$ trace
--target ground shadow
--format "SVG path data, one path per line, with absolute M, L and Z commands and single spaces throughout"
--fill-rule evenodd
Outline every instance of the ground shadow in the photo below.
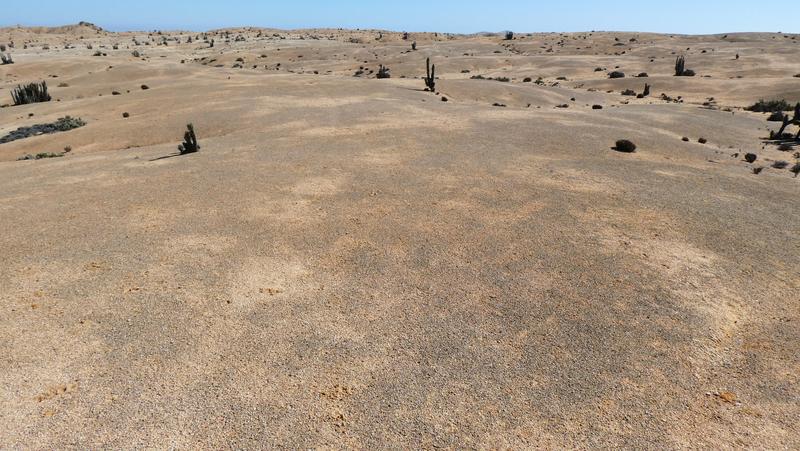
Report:
M 175 154 L 171 154 L 163 156 L 148 160 L 149 162 L 157 161 L 170 158 L 183 156 L 185 154 L 177 153 L 173 153 Z

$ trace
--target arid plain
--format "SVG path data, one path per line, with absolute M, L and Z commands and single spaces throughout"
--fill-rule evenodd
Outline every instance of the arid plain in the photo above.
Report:
M 800 102 L 800 36 L 779 33 L 691 36 L 601 32 L 463 36 L 379 31 L 230 29 L 212 32 L 114 33 L 85 24 L 63 28 L 0 28 L 14 63 L 0 66 L 0 134 L 70 116 L 87 124 L 69 131 L 33 136 L 0 145 L 0 449 L 261 447 L 394 449 L 417 448 L 800 448 L 800 180 L 792 172 L 800 145 L 767 141 L 780 125 L 744 108 L 761 99 Z M 47 81 L 51 102 L 12 106 L 10 91 L 19 84 Z M 176 156 L 187 123 L 193 123 L 201 146 L 198 153 Z M 436 65 L 436 92 L 425 92 L 426 58 Z M 695 77 L 674 76 L 675 59 L 682 55 Z M 636 143 L 635 154 L 612 150 L 620 138 Z M 62 157 L 17 161 L 21 156 L 65 152 Z M 376 79 L 380 64 L 390 68 L 391 79 Z M 650 96 L 622 95 L 627 88 L 641 94 L 648 83 Z

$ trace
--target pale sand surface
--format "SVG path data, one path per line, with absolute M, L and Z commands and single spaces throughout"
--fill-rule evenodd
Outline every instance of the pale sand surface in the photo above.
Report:
M 168 46 L 132 44 L 161 36 L 71 28 L 0 30 L 0 43 L 14 40 L 14 65 L 0 66 L 0 104 L 11 103 L 9 90 L 18 83 L 47 80 L 53 102 L 0 108 L 0 134 L 67 115 L 84 118 L 86 127 L 0 145 L 0 449 L 124 448 L 591 448 L 799 448 L 800 440 L 800 179 L 769 164 L 795 158 L 762 141 L 777 124 L 741 108 L 761 98 L 800 102 L 800 36 L 777 34 L 737 34 L 693 37 L 626 33 L 520 34 L 510 43 L 497 36 L 402 35 L 373 31 L 243 29 L 215 35 L 216 45 L 170 41 Z M 199 153 L 170 159 L 189 121 L 195 124 L 202 148 Z M 426 56 L 436 63 L 439 95 L 422 91 Z M 73 148 L 64 158 L 15 162 L 23 154 L 58 151 Z M 676 54 L 684 54 L 695 78 L 672 76 Z M 640 146 L 632 155 L 609 149 L 622 137 Z M 622 89 L 641 91 L 646 81 L 653 86 L 650 98 L 622 97 Z M 391 67 L 392 79 L 375 80 L 378 63 Z M 611 81 L 606 74 L 617 66 L 629 76 Z M 745 151 L 759 154 L 752 166 L 741 159 Z M 508 84 L 469 77 L 510 77 Z M 661 101 L 663 92 L 685 103 Z

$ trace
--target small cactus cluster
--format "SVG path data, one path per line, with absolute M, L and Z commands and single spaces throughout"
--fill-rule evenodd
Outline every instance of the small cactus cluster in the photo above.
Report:
M 505 34 L 505 40 L 513 40 L 514 36 L 514 33 L 511 31 L 506 31 Z
M 427 58 L 426 63 L 426 76 L 424 80 L 425 81 L 426 89 L 431 92 L 435 92 L 435 87 L 436 83 L 435 78 L 435 65 L 431 65 L 430 58 Z
M 197 141 L 194 129 L 191 123 L 187 125 L 187 130 L 184 135 L 184 142 L 177 147 L 181 155 L 192 153 L 199 151 L 200 147 Z
M 377 73 L 376 78 L 381 79 L 386 79 L 391 78 L 390 71 L 391 70 L 387 67 L 382 65 L 380 65 Z
M 14 62 L 10 54 L 4 54 L 0 53 L 0 60 L 2 63 L 2 65 L 13 64 Z
M 45 80 L 40 83 L 32 83 L 22 86 L 18 86 L 11 92 L 14 105 L 20 105 L 50 101 L 51 97 L 48 92 L 48 90 Z
M 695 76 L 695 72 L 690 69 L 686 69 L 686 62 L 684 56 L 680 56 L 676 58 L 675 69 L 675 76 L 686 76 L 688 77 Z

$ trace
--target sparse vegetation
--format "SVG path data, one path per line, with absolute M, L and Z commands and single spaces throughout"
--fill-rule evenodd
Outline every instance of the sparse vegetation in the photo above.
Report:
M 504 39 L 507 40 L 513 40 L 514 38 L 514 33 L 511 31 L 506 31 L 505 34 Z
M 84 126 L 87 123 L 80 118 L 74 118 L 68 116 L 60 118 L 55 122 L 51 123 L 41 124 L 25 127 L 21 127 L 0 138 L 0 144 L 43 134 L 49 134 L 67 131 Z
M 435 83 L 436 85 L 435 76 L 435 65 L 431 65 L 430 58 L 426 58 L 426 76 L 424 80 L 425 81 L 426 89 L 431 92 L 435 92 Z
M 745 108 L 745 110 L 753 112 L 766 112 L 777 113 L 785 111 L 791 111 L 792 107 L 789 103 L 782 99 L 780 100 L 774 100 L 766 101 L 762 99 L 755 103 Z
M 619 71 L 613 71 L 608 74 L 608 77 L 612 79 L 625 78 L 625 74 L 623 72 Z
M 623 139 L 616 141 L 614 149 L 619 152 L 628 153 L 633 153 L 638 148 L 632 141 Z
M 777 111 L 770 114 L 770 115 L 767 119 L 767 121 L 772 122 L 783 122 L 784 118 L 786 115 L 781 111 Z
M 18 161 L 29 160 L 38 160 L 43 159 L 63 157 L 65 153 L 59 153 L 43 152 L 35 155 L 28 154 L 24 156 L 17 159 Z
M 690 69 L 686 69 L 686 62 L 684 56 L 680 56 L 676 58 L 675 69 L 675 76 L 682 76 L 691 77 L 695 76 L 695 72 Z
M 376 78 L 381 79 L 386 79 L 391 78 L 390 71 L 391 70 L 387 67 L 382 65 L 380 65 L 378 71 L 376 75 Z
M 0 54 L 0 62 L 4 65 L 14 64 L 14 62 L 10 54 Z
M 35 103 L 46 102 L 51 100 L 51 97 L 48 92 L 47 86 L 45 80 L 40 83 L 33 83 L 18 87 L 12 90 L 12 97 L 15 105 L 21 105 Z
M 184 137 L 184 142 L 177 147 L 181 155 L 192 153 L 199 151 L 200 147 L 197 141 L 194 129 L 193 124 L 189 123 L 185 132 Z
M 774 140 L 780 140 L 785 138 L 784 133 L 789 125 L 796 125 L 800 126 L 800 102 L 795 105 L 794 111 L 794 116 L 790 119 L 788 115 L 784 115 L 782 125 L 777 133 L 771 131 L 770 138 Z M 800 129 L 797 134 L 794 138 L 796 140 L 800 140 Z

